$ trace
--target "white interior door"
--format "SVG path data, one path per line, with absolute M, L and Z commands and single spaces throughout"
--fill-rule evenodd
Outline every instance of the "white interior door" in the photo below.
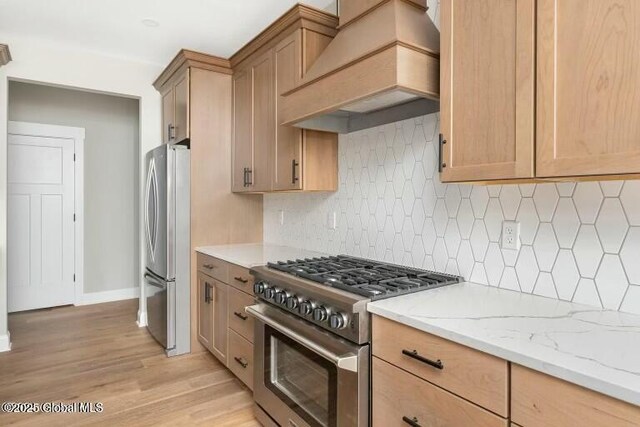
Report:
M 12 134 L 10 128 L 8 139 L 8 244 L 7 252 L 8 262 L 8 311 L 13 312 L 75 303 L 74 260 L 75 249 L 74 226 L 74 139 L 52 136 L 35 136 L 27 134 Z

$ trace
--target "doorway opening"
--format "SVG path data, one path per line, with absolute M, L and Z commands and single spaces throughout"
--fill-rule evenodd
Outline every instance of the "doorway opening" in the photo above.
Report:
M 135 99 L 26 82 L 10 81 L 8 103 L 8 181 L 7 292 L 9 313 L 72 304 L 79 305 L 133 298 L 139 296 L 139 134 L 139 101 Z

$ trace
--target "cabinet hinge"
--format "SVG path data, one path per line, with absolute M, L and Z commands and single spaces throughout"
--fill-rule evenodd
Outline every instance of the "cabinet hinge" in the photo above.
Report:
M 74 273 L 73 278 L 74 283 L 76 280 L 76 276 Z
M 74 152 L 73 159 L 74 163 L 76 160 L 76 155 Z
M 76 222 L 76 215 L 74 212 L 73 217 L 73 221 Z

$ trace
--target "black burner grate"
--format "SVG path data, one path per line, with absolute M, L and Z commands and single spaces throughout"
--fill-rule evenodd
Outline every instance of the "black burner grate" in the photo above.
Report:
M 461 282 L 462 278 L 457 276 L 412 268 L 343 255 L 332 257 L 310 258 L 268 264 L 268 267 L 322 284 L 371 298 L 373 300 L 385 298 Z

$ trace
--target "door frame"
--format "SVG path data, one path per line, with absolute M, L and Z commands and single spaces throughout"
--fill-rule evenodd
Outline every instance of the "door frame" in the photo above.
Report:
M 30 122 L 8 121 L 7 128 L 7 135 L 19 135 L 41 137 L 50 137 L 70 139 L 74 140 L 74 211 L 75 215 L 74 230 L 74 270 L 75 278 L 74 285 L 75 305 L 82 305 L 84 290 L 84 259 L 84 151 L 85 129 L 83 128 L 35 123 Z

